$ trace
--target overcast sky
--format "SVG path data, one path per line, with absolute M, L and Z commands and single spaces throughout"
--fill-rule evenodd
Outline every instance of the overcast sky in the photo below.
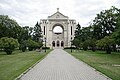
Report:
M 78 21 L 82 27 L 87 26 L 88 26 L 91 21 L 93 20 L 97 13 L 98 13 L 103 10 L 108 9 L 112 6 L 117 6 L 115 7 L 120 8 L 120 0 L 0 0 L 0 14 L 3 15 L 9 15 L 10 17 L 10 18 L 14 19 L 22 26 L 28 26 L 32 27 L 36 24 L 37 20 L 39 23 L 40 19 L 45 19 L 49 16 L 56 12 L 58 7 L 60 9 L 59 11 L 66 16 L 67 16 L 71 19 L 75 19 L 77 23 Z

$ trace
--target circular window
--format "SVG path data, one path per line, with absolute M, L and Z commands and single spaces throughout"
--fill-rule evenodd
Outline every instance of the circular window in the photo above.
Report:
M 62 26 L 55 26 L 53 30 L 54 33 L 62 33 L 63 31 L 64 30 L 60 27 Z

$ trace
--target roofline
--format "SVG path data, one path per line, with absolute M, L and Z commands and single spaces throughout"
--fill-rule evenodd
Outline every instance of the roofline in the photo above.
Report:
M 54 15 L 54 14 L 59 13 L 65 17 L 68 18 L 70 17 L 66 16 L 61 13 L 57 11 L 57 12 L 53 14 L 50 16 L 47 17 L 49 18 Z

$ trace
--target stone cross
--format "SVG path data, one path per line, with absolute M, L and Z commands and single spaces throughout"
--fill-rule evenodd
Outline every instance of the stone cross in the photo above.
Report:
M 57 8 L 57 12 L 59 12 L 59 8 Z

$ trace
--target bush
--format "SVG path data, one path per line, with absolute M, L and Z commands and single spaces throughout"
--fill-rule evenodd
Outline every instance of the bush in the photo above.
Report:
M 15 48 L 19 46 L 18 40 L 13 38 L 3 37 L 0 39 L 0 48 L 3 49 L 4 49 L 4 51 L 8 54 L 12 54 L 12 52 L 13 52 Z
M 42 47 L 42 49 L 50 49 L 50 47 Z
M 19 49 L 23 51 L 21 52 L 25 52 L 27 47 L 27 41 L 25 40 L 23 41 L 22 41 L 19 48 L 21 48 Z
M 84 51 L 88 50 L 88 41 L 85 41 L 82 43 L 82 46 L 83 50 L 86 50 Z
M 106 50 L 106 53 L 111 54 L 112 49 L 112 45 L 116 44 L 115 43 L 114 39 L 110 38 L 112 37 L 106 36 L 105 37 L 97 41 L 96 44 L 98 47 L 103 48 Z
M 27 41 L 27 46 L 29 51 L 31 51 L 38 48 L 41 48 L 43 44 L 40 42 L 39 43 L 34 41 L 30 39 L 28 40 Z
M 66 47 L 63 49 L 78 49 L 75 47 Z

